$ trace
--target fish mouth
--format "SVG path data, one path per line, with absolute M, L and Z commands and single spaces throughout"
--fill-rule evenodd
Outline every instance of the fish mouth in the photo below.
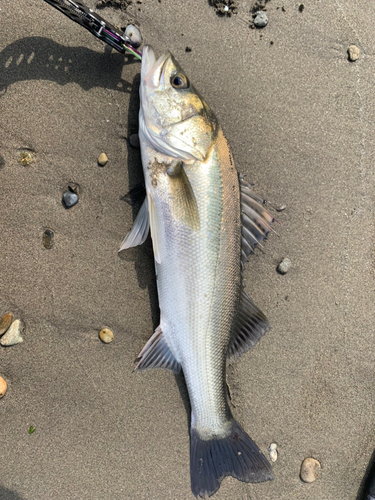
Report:
M 165 65 L 167 61 L 171 55 L 170 52 L 165 53 L 156 60 L 155 54 L 151 46 L 145 45 L 142 51 L 142 56 L 141 77 L 142 83 L 146 83 L 147 85 L 155 88 L 159 87 L 162 77 Z

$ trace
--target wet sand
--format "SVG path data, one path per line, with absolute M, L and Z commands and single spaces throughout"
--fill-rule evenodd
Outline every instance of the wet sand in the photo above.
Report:
M 23 344 L 0 349 L 0 374 L 8 381 L 8 392 L 0 402 L 1 422 L 0 500 L 76 500 L 142 499 L 185 500 L 190 498 L 188 400 L 182 379 L 162 370 L 133 374 L 133 361 L 157 325 L 158 311 L 151 242 L 118 257 L 117 250 L 132 225 L 134 212 L 121 197 L 142 178 L 139 151 L 128 145 L 127 138 L 137 130 L 139 62 L 114 52 L 42 0 L 12 1 L 0 4 L 0 202 L 1 224 L 0 257 L 0 315 L 10 310 L 26 324 Z M 374 433 L 374 168 L 374 41 L 375 7 L 348 0 L 306 2 L 301 13 L 300 2 L 272 0 L 267 4 L 268 26 L 262 30 L 249 29 L 251 2 L 239 2 L 238 15 L 219 18 L 206 1 L 148 0 L 131 5 L 126 12 L 109 8 L 99 13 L 118 27 L 134 20 L 158 55 L 169 48 L 215 112 L 232 147 L 237 169 L 255 183 L 254 190 L 277 206 L 287 206 L 281 213 L 271 208 L 282 225 L 245 269 L 246 291 L 267 315 L 273 328 L 256 347 L 227 369 L 234 415 L 266 455 L 270 443 L 277 443 L 279 456 L 273 467 L 276 479 L 271 483 L 250 485 L 226 477 L 214 499 L 289 500 L 359 500 L 360 484 L 375 446 Z M 321 462 L 321 477 L 309 486 L 299 479 L 300 462 L 310 455 Z M 62 208 L 61 195 L 70 182 L 79 185 L 79 203 L 69 211 Z M 106 346 L 98 338 L 98 331 L 105 325 L 113 329 L 115 340 Z M 45 227 L 55 232 L 54 248 L 46 251 L 41 242 Z M 283 256 L 291 259 L 292 268 L 284 277 L 275 271 Z M 348 61 L 347 48 L 354 43 L 361 51 L 357 62 Z M 25 167 L 17 161 L 24 150 L 32 153 L 35 162 Z M 104 151 L 110 160 L 104 167 L 97 166 L 97 157 Z M 94 9 L 94 0 L 85 3 Z

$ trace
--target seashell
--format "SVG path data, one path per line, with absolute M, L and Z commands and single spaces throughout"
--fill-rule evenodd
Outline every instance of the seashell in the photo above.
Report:
M 10 312 L 8 312 L 1 318 L 0 323 L 0 336 L 4 334 L 9 328 L 11 324 L 13 319 L 13 314 Z
M 137 48 L 141 45 L 142 41 L 142 38 L 139 30 L 133 25 L 128 25 L 125 30 L 125 36 L 129 37 L 131 45 L 135 48 Z
M 301 480 L 307 483 L 311 483 L 315 481 L 317 478 L 319 474 L 321 468 L 320 463 L 315 459 L 310 457 L 305 459 L 302 463 L 300 474 Z
M 23 325 L 20 320 L 15 320 L 7 331 L 3 336 L 0 341 L 1 346 L 10 346 L 23 342 L 23 337 L 22 339 L 21 333 L 23 329 Z
M 105 327 L 106 328 L 101 329 L 99 333 L 99 337 L 102 342 L 105 343 L 109 343 L 113 341 L 114 337 L 113 333 L 110 329 Z
M 269 447 L 269 452 L 270 460 L 275 463 L 278 457 L 277 448 L 277 444 L 275 443 L 271 443 L 271 444 Z

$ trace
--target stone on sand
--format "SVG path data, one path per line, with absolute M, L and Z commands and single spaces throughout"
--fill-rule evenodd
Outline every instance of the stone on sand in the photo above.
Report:
M 8 312 L 1 318 L 0 323 L 0 336 L 4 334 L 9 328 L 11 324 L 13 319 L 13 314 L 10 312 Z
M 105 153 L 101 153 L 98 158 L 98 164 L 101 166 L 105 166 L 107 164 L 108 160 L 108 158 L 106 154 Z
M 3 346 L 10 346 L 23 342 L 23 337 L 22 339 L 21 333 L 23 329 L 23 325 L 21 321 L 19 320 L 15 320 L 12 324 L 8 330 L 0 340 L 0 344 Z
M 0 378 L 0 398 L 4 397 L 5 394 L 7 390 L 7 384 L 5 380 L 1 377 Z
M 113 341 L 114 337 L 113 332 L 108 328 L 104 328 L 100 330 L 99 334 L 100 340 L 104 343 L 109 343 Z

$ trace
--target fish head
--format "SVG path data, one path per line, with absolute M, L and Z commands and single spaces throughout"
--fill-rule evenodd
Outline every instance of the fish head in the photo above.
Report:
M 217 119 L 203 99 L 195 89 L 182 69 L 171 53 L 167 52 L 157 59 L 152 48 L 146 45 L 142 52 L 142 59 L 140 93 L 140 127 L 139 132 L 142 146 L 142 139 L 147 141 L 158 151 L 168 156 L 180 159 L 188 163 L 196 161 L 205 161 L 211 149 L 218 130 Z

